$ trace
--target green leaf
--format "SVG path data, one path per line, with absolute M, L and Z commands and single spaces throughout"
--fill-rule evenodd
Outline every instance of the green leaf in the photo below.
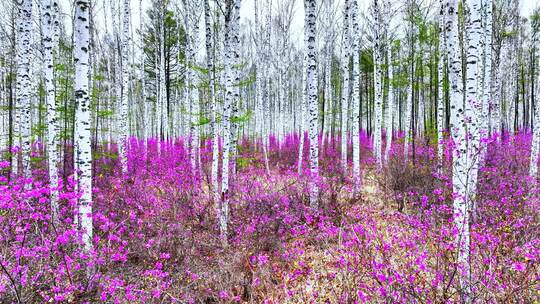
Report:
M 110 117 L 114 115 L 114 111 L 112 110 L 100 110 L 97 112 L 97 116 L 101 118 Z
M 192 125 L 197 126 L 201 126 L 209 124 L 212 121 L 209 118 L 205 117 L 200 117 L 198 121 Z
M 32 135 L 38 137 L 43 136 L 47 127 L 44 123 L 40 123 L 42 124 L 36 124 L 32 126 Z
M 233 117 L 231 118 L 231 122 L 241 124 L 247 122 L 251 119 L 252 113 L 252 111 L 248 110 L 244 115 L 240 116 Z
M 101 81 L 105 80 L 105 76 L 100 74 L 96 74 L 95 73 L 94 78 L 96 81 Z
M 44 157 L 30 157 L 31 164 L 32 163 L 37 163 L 41 162 L 46 158 Z
M 242 169 L 246 168 L 246 167 L 250 166 L 251 163 L 253 159 L 252 158 L 240 157 L 236 157 L 236 163 L 237 169 L 241 170 Z

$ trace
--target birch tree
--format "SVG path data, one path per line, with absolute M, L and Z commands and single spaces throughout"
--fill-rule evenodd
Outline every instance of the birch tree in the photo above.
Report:
M 187 91 L 188 91 L 187 99 L 188 103 L 191 107 L 190 114 L 191 121 L 190 128 L 190 157 L 192 170 L 197 171 L 200 164 L 199 145 L 200 145 L 199 134 L 200 109 L 199 102 L 199 91 L 196 71 L 197 61 L 197 55 L 196 50 L 198 42 L 199 32 L 199 18 L 200 16 L 197 11 L 198 1 L 183 2 L 186 10 L 185 14 L 186 42 Z
M 482 89 L 482 100 L 481 136 L 486 137 L 489 135 L 489 116 L 491 92 L 492 82 L 491 84 L 492 76 L 492 34 L 493 30 L 492 23 L 493 5 L 492 0 L 484 0 L 483 8 L 484 18 L 484 27 L 483 31 L 484 39 L 483 51 L 484 57 L 484 63 Z M 485 143 L 481 148 L 480 152 L 479 165 L 481 166 L 484 162 L 487 151 L 487 146 Z
M 120 136 L 119 149 L 121 168 L 122 174 L 127 174 L 128 170 L 127 160 L 128 138 L 128 103 L 129 77 L 130 73 L 129 68 L 129 50 L 131 38 L 129 30 L 130 18 L 130 0 L 124 0 L 123 7 L 122 43 L 121 48 L 121 52 L 122 56 L 121 61 L 122 81 L 121 92 L 120 126 Z
M 415 3 L 412 1 L 408 1 L 406 5 L 407 5 L 407 16 L 409 24 L 408 34 L 410 38 L 410 64 L 408 68 L 409 72 L 409 79 L 406 96 L 405 109 L 404 134 L 405 132 L 404 145 L 404 155 L 405 161 L 407 161 L 409 152 L 409 143 L 413 140 L 412 135 L 413 104 L 414 82 L 415 69 L 414 58 L 416 46 L 416 31 L 414 22 L 415 8 Z
M 494 7 L 492 13 L 497 15 L 493 17 L 493 35 L 492 39 L 493 45 L 493 64 L 491 78 L 491 93 L 490 116 L 492 134 L 500 135 L 496 138 L 500 140 L 503 131 L 502 114 L 502 108 L 503 104 L 502 99 L 502 85 L 504 77 L 501 77 L 501 68 L 503 64 L 509 62 L 502 57 L 503 56 L 508 53 L 508 38 L 506 32 L 507 31 L 508 19 L 511 1 L 505 2 L 496 2 L 497 6 L 495 11 Z
M 352 155 L 353 165 L 353 170 L 354 188 L 357 193 L 360 189 L 360 180 L 361 176 L 360 167 L 360 134 L 359 125 L 360 111 L 359 107 L 360 101 L 360 39 L 359 34 L 360 34 L 358 10 L 358 4 L 357 0 L 352 0 L 351 11 L 351 15 L 353 30 L 352 42 L 353 56 L 352 54 L 353 59 L 352 64 L 353 68 L 352 77 L 353 75 L 352 112 L 352 147 L 353 151 Z
M 55 15 L 55 11 L 58 4 L 55 0 L 42 0 L 42 17 L 41 17 L 43 36 L 43 68 L 44 74 L 45 96 L 47 107 L 47 131 L 48 171 L 51 193 L 51 203 L 52 219 L 55 224 L 58 220 L 58 147 L 59 141 L 58 132 L 58 118 L 56 108 L 56 101 L 54 81 L 54 71 L 53 50 L 54 46 L 53 36 L 57 26 L 57 20 Z
M 231 136 L 230 139 L 230 158 L 231 172 L 234 174 L 237 170 L 236 163 L 237 145 L 239 125 L 238 112 L 239 114 L 240 92 L 240 52 L 240 2 L 238 2 L 238 9 L 236 10 L 235 17 L 232 21 L 231 28 L 234 29 L 230 32 L 233 34 L 229 36 L 230 40 L 229 41 L 231 49 L 235 49 L 235 54 L 232 63 L 233 63 L 231 71 L 234 85 L 233 88 L 233 94 L 234 98 L 231 104 L 230 127 Z M 234 0 L 239 1 L 241 0 Z
M 238 21 L 240 17 L 240 10 L 241 0 L 229 0 L 226 2 L 225 27 L 224 55 L 225 81 L 225 95 L 222 124 L 223 140 L 222 182 L 221 185 L 221 203 L 219 216 L 220 228 L 220 234 L 223 243 L 226 247 L 227 243 L 229 214 L 229 185 L 230 165 L 229 163 L 231 151 L 231 119 L 233 103 L 238 99 L 238 94 L 234 87 L 235 75 L 233 67 L 237 61 L 238 56 L 238 50 L 232 40 L 238 35 Z
M 482 120 L 482 99 L 479 93 L 481 89 L 481 83 L 477 80 L 481 78 L 481 60 L 480 55 L 483 48 L 483 30 L 481 22 L 482 20 L 482 5 L 481 0 L 473 0 L 468 2 L 469 6 L 469 15 L 467 27 L 467 35 L 468 41 L 467 46 L 466 75 L 467 93 L 466 97 L 465 112 L 467 124 L 467 134 L 468 132 L 467 145 L 468 152 L 467 159 L 468 183 L 467 188 L 470 204 L 471 211 L 474 211 L 477 179 L 479 167 L 480 145 Z
M 90 101 L 88 89 L 89 85 L 89 15 L 90 5 L 89 0 L 77 0 L 75 4 L 74 43 L 75 81 L 74 88 L 77 108 L 75 125 L 77 136 L 75 139 L 77 167 L 79 171 L 78 178 L 79 189 L 82 193 L 78 203 L 79 222 L 82 230 L 84 248 L 88 252 L 92 247 L 92 163 L 91 140 L 90 107 Z
M 214 36 L 212 28 L 212 13 L 210 9 L 209 0 L 204 0 L 205 22 L 205 41 L 207 58 L 206 56 L 207 63 L 209 90 L 208 92 L 211 105 L 211 121 L 212 143 L 212 162 L 211 173 L 212 189 L 217 197 L 218 191 L 218 176 L 219 154 L 219 144 L 217 119 L 217 106 L 215 81 L 216 73 L 214 66 L 214 59 L 215 57 L 213 45 Z
M 30 66 L 31 44 L 32 22 L 32 0 L 23 0 L 17 2 L 18 13 L 16 38 L 17 56 L 16 99 L 16 107 L 20 108 L 16 112 L 20 127 L 23 177 L 30 178 L 31 129 L 31 87 Z
M 145 69 L 145 53 L 141 51 L 140 56 L 140 71 L 141 93 L 142 106 L 143 108 L 142 113 L 143 135 L 144 146 L 146 152 L 148 149 L 148 139 L 150 135 L 149 130 L 150 125 L 148 104 L 146 100 L 146 92 Z M 140 48 L 142 49 L 144 45 L 143 24 L 143 15 L 142 0 L 139 0 L 139 19 L 140 41 Z
M 302 67 L 303 70 L 302 73 L 301 85 L 302 95 L 300 110 L 299 135 L 299 145 L 298 160 L 297 171 L 299 175 L 302 171 L 302 166 L 304 150 L 305 133 L 306 117 L 307 99 L 306 86 L 307 70 L 304 66 L 307 62 L 307 54 L 304 54 L 304 64 Z M 304 43 L 308 43 L 305 40 Z
M 268 79 L 266 73 L 268 69 L 268 56 L 271 34 L 270 13 L 267 14 L 265 24 L 267 29 L 259 28 L 258 7 L 258 1 L 254 0 L 255 16 L 255 24 L 256 32 L 260 31 L 260 35 L 256 35 L 260 40 L 257 41 L 257 57 L 259 61 L 256 66 L 257 75 L 256 76 L 256 93 L 259 100 L 261 115 L 261 126 L 260 124 L 261 131 L 263 155 L 267 174 L 270 174 L 268 155 L 269 141 L 269 123 L 268 118 L 269 114 L 269 105 L 267 93 L 267 88 L 266 84 Z M 266 6 L 268 11 L 271 12 L 272 2 L 270 1 Z
M 445 6 L 446 0 L 439 0 L 440 8 L 439 13 L 438 28 L 439 32 L 438 39 L 438 72 L 437 77 L 438 81 L 437 110 L 437 135 L 438 143 L 437 148 L 439 163 L 442 168 L 444 143 L 444 108 L 444 77 L 446 66 L 445 27 Z
M 529 175 L 536 180 L 538 173 L 538 159 L 539 155 L 540 135 L 540 105 L 538 102 L 540 94 L 540 65 L 534 69 L 535 73 L 532 81 L 536 81 L 535 88 L 536 92 L 534 92 L 535 99 L 533 128 L 533 132 L 531 150 L 529 171 Z M 536 63 L 540 62 L 540 49 L 539 44 L 540 40 L 538 31 L 540 28 L 540 18 L 535 20 L 534 19 L 532 24 L 533 30 L 533 45 L 536 47 L 533 47 L 533 55 Z
M 516 128 L 516 116 L 518 104 L 517 105 L 518 93 L 517 95 L 519 83 L 518 77 L 518 54 L 519 50 L 518 46 L 519 40 L 519 25 L 521 19 L 519 15 L 519 0 L 512 0 L 511 15 L 512 24 L 511 25 L 511 31 L 512 35 L 510 38 L 508 49 L 508 55 L 509 59 L 507 62 L 509 66 L 509 79 L 507 79 L 507 96 L 508 102 L 506 106 L 507 110 L 507 126 L 509 134 L 514 135 Z
M 453 173 L 452 177 L 453 191 L 455 195 L 453 208 L 454 214 L 454 221 L 457 227 L 458 233 L 456 239 L 458 254 L 458 262 L 461 266 L 462 271 L 460 276 L 460 280 L 462 288 L 462 298 L 464 302 L 469 303 L 471 298 L 470 275 L 470 242 L 469 219 L 469 210 L 467 192 L 467 157 L 466 124 L 462 75 L 462 63 L 460 43 L 458 33 L 459 29 L 458 22 L 458 8 L 456 0 L 448 0 L 447 7 L 446 31 L 449 67 L 451 117 L 451 123 L 450 127 L 453 141 L 455 146 L 453 152 Z
M 385 120 L 386 128 L 385 127 L 386 133 L 386 139 L 385 156 L 384 158 L 388 163 L 390 151 L 392 145 L 393 135 L 394 130 L 393 129 L 393 120 L 395 119 L 393 116 L 393 111 L 395 102 L 394 97 L 394 91 L 393 80 L 394 76 L 393 67 L 393 61 L 392 52 L 390 49 L 388 57 L 388 102 L 386 116 Z
M 157 87 L 157 103 L 156 108 L 158 124 L 157 125 L 158 152 L 161 150 L 162 140 L 167 139 L 168 126 L 167 123 L 167 114 L 164 110 L 164 105 L 166 101 L 165 74 L 165 67 L 166 63 L 165 56 L 165 20 L 166 6 L 167 4 L 165 0 L 159 0 L 159 13 L 160 11 L 159 20 L 159 47 L 155 49 L 159 51 L 159 56 L 156 56 L 157 68 L 156 74 L 157 78 L 156 89 Z
M 265 164 L 266 170 L 268 174 L 270 173 L 269 166 L 268 152 L 269 148 L 269 134 L 270 126 L 269 120 L 270 110 L 268 94 L 268 85 L 269 77 L 267 76 L 267 72 L 269 69 L 269 57 L 268 55 L 270 47 L 271 35 L 271 18 L 270 13 L 272 9 L 272 1 L 266 5 L 267 11 L 265 23 L 266 27 L 266 33 L 263 32 L 261 46 L 262 50 L 263 62 L 262 66 L 263 70 L 261 74 L 262 78 L 262 83 L 261 88 L 263 91 L 262 97 L 263 119 L 263 134 L 264 134 L 262 146 L 263 146 L 263 153 Z
M 350 9 L 349 0 L 344 0 L 343 23 L 342 43 L 341 64 L 341 68 L 343 75 L 343 79 L 341 103 L 341 159 L 342 169 L 346 174 L 348 165 L 347 162 L 348 147 L 347 130 L 349 99 L 350 88 L 349 81 L 349 70 L 350 40 L 349 42 L 350 34 L 350 19 L 349 21 Z M 307 16 L 306 18 L 306 25 L 307 23 Z
M 317 66 L 316 17 L 316 0 L 304 0 L 305 20 L 304 33 L 307 44 L 305 45 L 307 60 L 305 67 L 306 71 L 306 93 L 309 111 L 309 128 L 310 150 L 310 170 L 312 181 L 310 191 L 310 206 L 314 209 L 318 209 L 318 187 L 317 182 L 319 171 L 318 126 L 318 114 L 317 77 Z
M 374 0 L 373 4 L 374 24 L 373 50 L 374 68 L 374 89 L 375 93 L 374 118 L 373 147 L 376 160 L 379 167 L 382 165 L 382 112 L 383 107 L 382 72 L 381 65 L 382 61 L 381 38 L 381 26 L 382 20 L 380 20 L 381 16 L 378 0 Z

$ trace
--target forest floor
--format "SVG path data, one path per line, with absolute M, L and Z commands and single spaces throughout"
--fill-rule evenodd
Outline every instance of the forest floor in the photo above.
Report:
M 77 194 L 69 183 L 61 194 L 62 224 L 50 229 L 49 186 L 38 181 L 28 187 L 17 184 L 0 184 L 0 262 L 9 276 L 0 275 L 0 302 L 17 302 L 13 289 L 27 303 L 61 302 L 72 303 L 241 303 L 457 303 L 461 301 L 460 263 L 456 259 L 456 229 L 452 219 L 452 191 L 449 161 L 445 162 L 442 174 L 432 146 L 416 146 L 416 163 L 404 162 L 399 150 L 393 151 L 387 164 L 377 170 L 369 156 L 369 141 L 364 142 L 362 156 L 363 179 L 360 196 L 353 196 L 351 177 L 343 175 L 338 164 L 339 154 L 329 146 L 321 156 L 320 204 L 317 210 L 309 208 L 309 189 L 314 180 L 307 171 L 297 174 L 298 145 L 292 144 L 272 148 L 270 155 L 270 175 L 265 171 L 262 153 L 245 142 L 238 160 L 238 170 L 231 180 L 228 246 L 222 245 L 217 217 L 217 203 L 209 185 L 211 149 L 206 145 L 202 153 L 203 165 L 199 174 L 192 174 L 189 155 L 181 143 L 165 147 L 158 153 L 154 145 L 147 148 L 135 142 L 131 144 L 128 176 L 121 175 L 117 158 L 106 152 L 95 161 L 96 174 L 93 192 L 94 248 L 90 255 L 81 249 L 79 230 L 72 222 Z M 527 174 L 528 139 L 518 137 L 511 142 L 501 142 L 492 148 L 480 175 L 478 216 L 471 227 L 471 279 L 477 303 L 538 303 L 540 287 L 540 194 Z M 44 180 L 46 164 L 36 164 L 35 177 Z M 90 264 L 94 272 L 89 277 L 85 266 Z

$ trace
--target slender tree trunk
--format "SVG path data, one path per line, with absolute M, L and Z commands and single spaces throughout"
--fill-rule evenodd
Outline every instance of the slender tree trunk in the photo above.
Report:
M 385 159 L 387 163 L 389 159 L 390 150 L 392 145 L 393 135 L 394 130 L 393 129 L 393 119 L 395 119 L 393 116 L 393 111 L 395 100 L 394 102 L 393 73 L 393 62 L 392 53 L 390 50 L 388 58 L 388 101 L 386 117 L 385 121 L 386 121 L 386 136 Z
M 218 176 L 219 154 L 219 141 L 216 118 L 217 116 L 217 103 L 215 95 L 215 80 L 214 57 L 212 25 L 210 5 L 209 4 L 209 0 L 204 0 L 205 16 L 206 49 L 207 57 L 207 63 L 209 87 L 209 98 L 211 105 L 211 120 L 212 142 L 212 160 L 211 175 L 212 189 L 217 199 L 218 195 Z
M 260 135 L 262 142 L 263 155 L 267 174 L 270 174 L 269 168 L 267 147 L 268 147 L 267 143 L 268 135 L 266 127 L 267 123 L 266 117 L 268 114 L 265 104 L 266 104 L 266 99 L 263 93 L 265 84 L 265 61 L 266 55 L 264 54 L 266 43 L 262 38 L 258 42 L 256 52 L 256 56 L 258 60 L 256 64 L 256 98 L 260 113 L 260 120 L 259 125 L 260 131 Z M 260 30 L 259 26 L 258 9 L 258 1 L 254 0 L 255 22 L 255 27 L 256 31 Z
M 501 63 L 500 59 L 501 55 L 501 49 L 499 52 L 495 54 L 495 59 L 493 65 L 494 69 L 492 75 L 491 110 L 491 114 L 492 132 L 497 133 L 499 140 L 502 135 L 501 110 L 501 84 L 500 67 Z
M 31 174 L 30 170 L 31 134 L 31 88 L 30 67 L 31 43 L 32 21 L 32 0 L 23 0 L 18 2 L 17 37 L 16 35 L 17 53 L 17 74 L 16 95 L 18 111 L 17 112 L 17 118 L 20 128 L 23 176 L 28 179 Z
M 56 20 L 54 7 L 59 4 L 55 0 L 42 0 L 42 15 L 43 47 L 44 51 L 43 56 L 45 95 L 47 107 L 47 135 L 48 167 L 49 178 L 50 182 L 52 219 L 55 224 L 58 222 L 58 147 L 59 141 L 58 132 L 58 118 L 56 110 L 55 88 L 54 84 L 53 35 L 56 25 Z
M 122 84 L 121 50 L 120 52 L 121 45 L 120 26 L 121 15 L 120 12 L 120 3 L 116 2 L 112 2 L 113 6 L 111 7 L 112 13 L 113 37 L 113 48 L 115 52 L 114 61 L 115 68 L 113 73 L 114 83 L 114 95 L 115 97 L 112 106 L 112 110 L 114 114 L 112 124 L 113 127 L 111 131 L 111 142 L 116 141 L 119 154 L 121 154 L 121 149 L 122 149 L 119 135 L 122 133 L 121 126 L 123 117 L 121 117 Z M 120 108 L 118 108 L 119 102 L 120 104 Z
M 510 16 L 512 20 L 512 30 L 514 35 L 511 39 L 511 45 L 509 48 L 510 79 L 508 81 L 509 85 L 508 88 L 508 92 L 509 105 L 507 106 L 508 116 L 508 131 L 511 136 L 516 132 L 516 114 L 518 106 L 519 74 L 518 72 L 519 48 L 518 44 L 519 40 L 519 27 L 521 18 L 519 14 L 519 0 L 512 0 L 512 11 Z
M 414 129 L 414 103 L 414 82 L 415 60 L 416 38 L 414 25 L 411 19 L 410 24 L 410 33 L 411 37 L 410 46 L 410 52 L 409 81 L 407 90 L 407 94 L 405 106 L 405 119 L 403 128 L 405 133 L 404 142 L 404 156 L 406 162 L 409 156 L 409 145 L 414 139 L 413 135 Z M 409 18 L 413 18 L 410 15 Z M 413 150 L 414 152 L 414 145 Z
M 460 280 L 462 288 L 462 301 L 468 304 L 471 300 L 470 271 L 470 242 L 469 219 L 469 210 L 467 192 L 467 162 L 466 121 L 463 96 L 462 67 L 461 50 L 458 33 L 459 29 L 458 22 L 458 8 L 456 0 L 448 0 L 447 9 L 446 31 L 449 54 L 449 76 L 450 82 L 451 124 L 450 129 L 455 146 L 453 152 L 453 174 L 452 179 L 453 187 L 453 191 L 456 196 L 454 200 L 454 221 L 458 230 L 457 238 L 458 262 L 462 270 L 460 276 Z
M 465 115 L 467 120 L 468 143 L 467 168 L 468 174 L 467 187 L 469 206 L 473 215 L 474 213 L 476 197 L 476 186 L 479 167 L 480 145 L 480 134 L 482 123 L 482 102 L 481 96 L 478 92 L 480 88 L 478 80 L 481 76 L 481 65 L 480 51 L 483 47 L 482 33 L 483 31 L 481 23 L 482 17 L 482 13 L 481 0 L 471 0 L 469 3 L 469 17 L 467 27 L 467 34 L 468 42 L 466 66 L 467 68 L 466 75 L 467 93 L 465 107 Z
M 264 51 L 263 60 L 263 84 L 264 88 L 263 101 L 263 112 L 264 128 L 263 149 L 263 153 L 266 167 L 269 174 L 269 136 L 271 132 L 271 123 L 270 119 L 271 115 L 270 110 L 270 96 L 269 92 L 270 88 L 270 82 L 268 74 L 270 73 L 269 52 L 270 54 L 271 26 L 271 15 L 272 3 L 270 2 L 267 7 L 268 11 L 265 21 L 266 25 L 265 27 L 267 31 L 263 44 Z
M 194 12 L 196 4 L 192 3 L 187 5 L 187 10 L 185 18 L 185 24 L 187 40 L 186 44 L 186 54 L 188 85 L 188 100 L 191 107 L 190 115 L 191 119 L 190 134 L 190 157 L 192 170 L 197 173 L 199 166 L 199 148 L 200 142 L 199 137 L 200 127 L 199 129 L 200 119 L 199 93 L 196 77 L 196 72 L 195 70 L 197 62 L 196 53 L 195 49 L 198 43 L 199 30 L 198 19 L 195 12 Z
M 118 144 L 119 145 L 120 159 L 122 174 L 126 175 L 128 171 L 127 157 L 128 141 L 128 99 L 129 77 L 129 49 L 131 37 L 129 31 L 130 9 L 130 0 L 124 0 L 123 29 L 121 52 L 122 56 L 121 61 L 122 77 L 121 98 L 120 121 L 120 140 Z
M 299 127 L 300 125 L 299 134 L 299 145 L 298 158 L 298 162 L 297 171 L 300 175 L 302 171 L 303 153 L 304 150 L 305 132 L 306 113 L 305 109 L 307 108 L 307 89 L 306 85 L 307 69 L 303 68 L 303 71 L 301 83 L 301 87 L 302 97 L 300 111 L 300 120 Z M 307 63 L 307 55 L 304 55 L 304 63 Z
M 231 142 L 235 142 L 231 138 L 231 119 L 233 104 L 238 96 L 234 87 L 235 75 L 233 67 L 239 55 L 234 43 L 232 41 L 236 33 L 233 32 L 239 29 L 234 25 L 240 17 L 239 13 L 241 2 L 240 0 L 235 0 L 228 3 L 227 14 L 225 20 L 225 48 L 224 52 L 225 82 L 225 97 L 223 113 L 223 153 L 222 172 L 221 195 L 221 205 L 219 217 L 220 227 L 220 233 L 223 245 L 226 246 L 227 244 L 229 213 L 229 183 L 230 165 L 229 163 L 231 151 Z
M 7 117 L 8 111 L 2 109 L 0 112 L 0 151 L 3 151 L 9 147 L 8 141 L 9 137 L 9 122 Z M 0 65 L 0 107 L 5 107 L 3 108 L 9 109 L 9 104 L 7 96 L 6 77 L 6 66 L 5 61 Z M 0 52 L 5 52 L 4 48 L 0 45 Z
M 374 133 L 373 131 L 374 142 L 373 147 L 376 160 L 379 167 L 382 166 L 382 110 L 383 106 L 382 73 L 381 64 L 382 60 L 381 43 L 381 30 L 380 9 L 378 0 L 374 0 L 374 46 L 373 50 L 374 62 L 374 91 L 375 97 L 374 112 Z
M 231 71 L 233 74 L 233 83 L 235 84 L 233 87 L 233 100 L 231 112 L 231 123 L 230 130 L 231 134 L 230 157 L 231 172 L 235 174 L 237 170 L 236 163 L 237 147 L 239 126 L 238 115 L 240 99 L 240 72 L 238 66 L 240 63 L 240 23 L 240 13 L 238 13 L 232 21 L 231 25 L 233 29 L 231 32 L 232 34 L 230 37 L 231 48 L 235 50 L 235 55 L 233 58 L 233 68 Z M 238 2 L 238 7 L 240 6 L 240 2 Z
M 148 139 L 150 135 L 149 130 L 150 125 L 148 105 L 146 99 L 146 93 L 145 70 L 145 56 L 144 52 L 141 52 L 140 65 L 141 94 L 142 106 L 143 108 L 142 112 L 143 135 L 143 139 L 145 151 L 145 155 L 147 156 L 148 150 Z M 139 17 L 140 39 L 140 47 L 142 48 L 144 44 L 143 27 L 143 15 L 142 0 L 139 0 L 139 10 L 140 12 Z
M 412 71 L 414 71 L 414 64 L 411 60 L 411 65 L 410 69 L 411 71 L 407 90 L 407 94 L 405 106 L 405 113 L 404 130 L 405 134 L 404 143 L 404 156 L 407 161 L 409 154 L 409 145 L 413 139 L 412 134 L 411 121 L 413 118 L 413 92 L 414 94 L 413 85 L 413 81 L 414 81 L 413 77 L 414 73 Z
M 74 29 L 75 33 L 74 46 L 75 74 L 75 82 L 74 86 L 77 105 L 77 116 L 75 129 L 77 130 L 77 135 L 75 143 L 77 150 L 76 160 L 79 171 L 78 179 L 79 189 L 82 193 L 78 201 L 80 225 L 83 230 L 83 242 L 85 250 L 88 251 L 92 248 L 92 178 L 91 174 L 92 170 L 91 133 L 90 126 L 90 100 L 88 91 L 89 81 L 89 16 L 90 4 L 88 0 L 77 0 L 75 8 L 75 24 Z
M 438 154 L 438 158 L 440 165 L 441 169 L 443 165 L 444 137 L 444 111 L 445 107 L 444 98 L 444 74 L 446 67 L 446 55 L 445 27 L 444 29 L 445 21 L 445 0 L 440 0 L 439 27 L 439 34 L 438 38 L 439 40 L 438 49 L 439 53 L 438 58 L 438 85 L 437 108 L 437 128 L 438 148 L 437 150 Z
M 349 99 L 350 88 L 349 79 L 349 62 L 350 50 L 349 52 L 350 43 L 349 39 L 350 33 L 349 28 L 350 24 L 349 17 L 350 11 L 349 0 L 344 0 L 343 23 L 343 40 L 341 64 L 341 68 L 343 75 L 341 111 L 341 163 L 344 174 L 346 174 L 348 165 L 347 163 L 348 145 L 347 130 Z
M 360 92 L 360 36 L 359 38 L 360 31 L 359 27 L 358 4 L 357 0 L 352 0 L 351 15 L 353 30 L 352 42 L 353 56 L 353 66 L 352 73 L 353 79 L 352 84 L 353 88 L 352 99 L 352 131 L 351 135 L 352 139 L 352 151 L 354 190 L 357 194 L 360 190 L 361 173 L 360 162 L 360 145 L 359 114 Z
M 326 68 L 325 95 L 325 108 L 324 113 L 325 117 L 324 124 L 324 131 L 322 143 L 322 147 L 323 149 L 326 141 L 327 143 L 328 138 L 332 139 L 331 132 L 333 113 L 334 112 L 332 98 L 333 100 L 332 87 L 332 64 L 333 48 L 331 44 L 330 46 L 331 41 L 328 41 L 327 53 L 325 57 L 326 59 Z
M 161 0 L 160 5 L 160 16 L 159 25 L 160 29 L 159 38 L 159 44 L 158 75 L 158 93 L 157 104 L 158 111 L 157 115 L 158 123 L 158 151 L 161 151 L 161 146 L 163 142 L 167 140 L 167 135 L 168 129 L 167 120 L 166 116 L 168 115 L 167 110 L 166 103 L 167 97 L 166 99 L 165 72 L 166 67 L 165 48 L 166 44 L 165 41 L 166 37 L 165 32 L 165 24 L 166 2 L 163 0 Z
M 10 135 L 9 145 L 12 153 L 10 153 L 11 163 L 10 178 L 12 179 L 19 175 L 19 155 L 18 150 L 20 147 L 20 122 L 21 115 L 20 106 L 15 95 L 18 89 L 18 82 L 15 83 L 15 91 L 13 88 L 13 81 L 10 81 L 10 86 L 9 90 L 10 94 L 10 120 L 11 124 L 10 129 L 11 130 Z M 19 49 L 18 36 L 20 35 L 18 26 L 13 26 L 12 35 L 14 41 L 13 52 L 16 57 L 15 61 L 18 62 L 20 52 Z M 11 23 L 19 25 L 20 20 L 18 12 L 18 7 L 13 6 L 16 8 L 12 12 L 16 11 L 16 17 L 12 17 L 14 21 Z M 16 73 L 18 67 L 12 63 L 10 69 L 10 74 L 12 75 Z
M 538 173 L 538 158 L 539 154 L 540 134 L 540 104 L 538 101 L 538 96 L 540 96 L 540 66 L 534 69 L 536 77 L 533 76 L 533 81 L 537 81 L 535 87 L 536 91 L 534 94 L 535 99 L 533 127 L 533 132 L 530 161 L 529 174 L 536 181 Z M 540 62 L 540 53 L 538 33 L 535 33 L 533 39 L 535 47 L 533 49 L 533 54 L 534 62 Z
M 307 79 L 306 81 L 307 87 L 306 93 L 309 106 L 309 128 L 310 150 L 310 170 L 312 181 L 310 192 L 310 206 L 314 209 L 318 209 L 318 201 L 319 191 L 317 183 L 319 175 L 319 164 L 318 133 L 318 114 L 319 110 L 318 106 L 317 83 L 317 77 L 316 22 L 316 0 L 304 0 L 305 18 L 305 41 L 307 41 L 306 48 L 307 61 L 305 66 Z

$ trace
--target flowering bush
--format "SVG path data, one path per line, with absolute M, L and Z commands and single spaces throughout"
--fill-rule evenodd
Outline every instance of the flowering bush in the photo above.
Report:
M 381 169 L 375 168 L 370 154 L 371 144 L 365 134 L 361 134 L 363 179 L 362 196 L 351 196 L 351 176 L 339 167 L 339 138 L 328 138 L 321 152 L 321 177 L 317 181 L 321 189 L 321 209 L 315 212 L 308 208 L 310 177 L 307 170 L 309 144 L 304 145 L 304 171 L 297 173 L 299 138 L 298 134 L 286 136 L 281 143 L 272 136 L 269 154 L 270 173 L 266 171 L 260 142 L 241 139 L 230 191 L 231 217 L 228 248 L 221 245 L 210 179 L 211 141 L 205 141 L 201 151 L 201 170 L 192 170 L 189 152 L 182 140 L 167 143 L 130 141 L 128 175 L 121 175 L 114 147 L 99 147 L 94 163 L 93 221 L 94 227 L 93 250 L 86 253 L 81 245 L 81 232 L 74 221 L 78 194 L 68 163 L 60 181 L 60 215 L 57 224 L 51 220 L 50 194 L 43 163 L 34 164 L 33 180 L 8 180 L 4 175 L 0 179 L 0 302 L 39 303 L 49 302 L 84 303 L 104 302 L 111 303 L 285 303 L 459 303 L 460 288 L 454 240 L 457 232 L 452 220 L 452 201 L 450 155 L 446 151 L 444 165 L 440 167 L 434 147 L 419 140 L 415 147 L 415 155 L 406 161 L 399 144 L 392 146 L 389 162 Z M 540 233 L 538 210 L 540 198 L 535 182 L 527 177 L 530 134 L 521 134 L 499 141 L 492 141 L 478 182 L 477 208 L 472 225 L 471 258 L 474 300 L 483 303 L 533 303 L 539 297 Z M 2 161 L 0 171 L 7 174 L 8 163 Z M 397 202 L 397 208 L 387 202 Z

